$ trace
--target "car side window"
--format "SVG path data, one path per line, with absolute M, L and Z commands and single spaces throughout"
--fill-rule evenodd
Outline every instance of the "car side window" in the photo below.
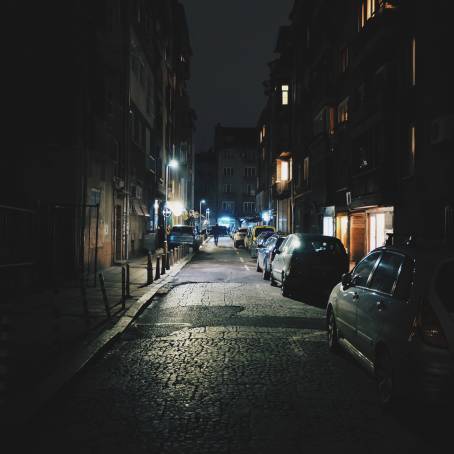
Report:
M 384 252 L 374 272 L 368 288 L 389 294 L 393 294 L 401 268 L 405 258 L 403 255 L 394 253 Z
M 288 238 L 286 239 L 285 239 L 282 243 L 279 248 L 279 251 L 284 252 L 285 252 L 287 245 L 289 245 L 291 241 L 292 240 Z
M 369 277 L 380 255 L 380 252 L 376 252 L 370 254 L 360 261 L 355 268 L 352 273 L 353 278 L 355 286 L 360 286 L 365 287 L 369 279 Z

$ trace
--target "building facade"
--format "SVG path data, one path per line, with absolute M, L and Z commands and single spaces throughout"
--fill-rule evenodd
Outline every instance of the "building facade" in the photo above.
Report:
M 263 161 L 260 165 L 260 190 L 272 187 L 279 176 L 280 158 L 289 156 L 290 164 L 289 189 L 291 220 L 288 231 L 322 233 L 339 237 L 348 251 L 352 264 L 374 248 L 392 240 L 400 241 L 412 235 L 426 240 L 448 238 L 452 231 L 453 181 L 447 176 L 454 167 L 452 154 L 447 151 L 453 147 L 452 126 L 453 111 L 449 101 L 453 91 L 447 79 L 453 72 L 442 53 L 449 41 L 448 22 L 451 7 L 446 2 L 438 1 L 429 9 L 420 2 L 368 0 L 318 1 L 296 0 L 290 16 L 291 25 L 280 29 L 278 43 L 279 59 L 271 64 L 271 76 L 267 86 L 268 103 L 259 120 L 259 129 L 268 128 L 268 137 L 259 131 Z M 289 123 L 289 141 L 274 149 L 272 131 Z M 288 110 L 288 118 L 277 117 L 269 107 L 270 97 L 281 98 L 281 109 Z M 274 193 L 281 198 L 286 195 L 278 186 Z M 276 226 L 282 228 L 276 215 Z
M 243 128 L 225 127 L 219 124 L 215 128 L 214 146 L 213 150 L 217 161 L 217 198 L 216 211 L 218 224 L 233 227 L 256 218 L 257 159 L 256 128 Z
M 76 2 L 63 6 L 57 0 L 31 6 L 26 26 L 27 33 L 16 43 L 24 52 L 11 55 L 11 62 L 17 69 L 17 77 L 10 85 L 21 91 L 33 118 L 26 135 L 10 130 L 15 139 L 6 161 L 0 204 L 1 225 L 5 227 L 1 242 L 14 242 L 13 234 L 27 222 L 33 245 L 26 256 L 11 248 L 1 258 L 4 270 L 20 261 L 49 274 L 53 282 L 77 276 L 88 277 L 98 270 L 160 246 L 164 240 L 164 205 L 167 193 L 168 201 L 178 201 L 178 206 L 167 219 L 168 223 L 184 220 L 193 204 L 193 162 L 192 135 L 195 117 L 186 87 L 190 74 L 191 49 L 184 8 L 177 0 L 114 0 L 107 2 Z M 171 158 L 180 163 L 166 181 L 166 170 Z M 17 102 L 13 99 L 10 104 L 12 117 L 18 118 Z M 33 78 L 28 77 L 32 67 L 39 68 Z

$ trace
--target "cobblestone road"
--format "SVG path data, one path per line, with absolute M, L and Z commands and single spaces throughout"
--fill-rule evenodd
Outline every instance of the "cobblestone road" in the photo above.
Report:
M 36 419 L 26 433 L 31 447 L 27 450 L 18 438 L 11 452 L 113 453 L 262 453 L 383 452 L 401 453 L 438 452 L 433 442 L 445 429 L 438 425 L 428 428 L 424 411 L 391 415 L 383 413 L 378 406 L 372 379 L 347 356 L 328 354 L 325 338 L 322 307 L 282 297 L 279 290 L 263 280 L 245 251 L 236 252 L 225 238 L 217 249 L 209 244 L 153 302 L 137 321 L 112 348 L 94 363 Z

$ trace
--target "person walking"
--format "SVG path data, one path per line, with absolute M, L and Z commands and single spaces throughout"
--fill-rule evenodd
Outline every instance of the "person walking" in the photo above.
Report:
M 214 239 L 214 242 L 216 246 L 218 245 L 218 241 L 220 232 L 219 225 L 217 224 L 213 227 L 212 231 Z

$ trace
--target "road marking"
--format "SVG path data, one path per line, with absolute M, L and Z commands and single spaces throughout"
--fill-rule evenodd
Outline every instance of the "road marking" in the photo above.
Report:
M 249 269 L 248 265 L 244 265 L 244 268 L 248 271 L 250 271 L 250 267 Z
M 240 260 L 243 264 L 244 263 L 244 259 L 241 257 L 240 256 Z

